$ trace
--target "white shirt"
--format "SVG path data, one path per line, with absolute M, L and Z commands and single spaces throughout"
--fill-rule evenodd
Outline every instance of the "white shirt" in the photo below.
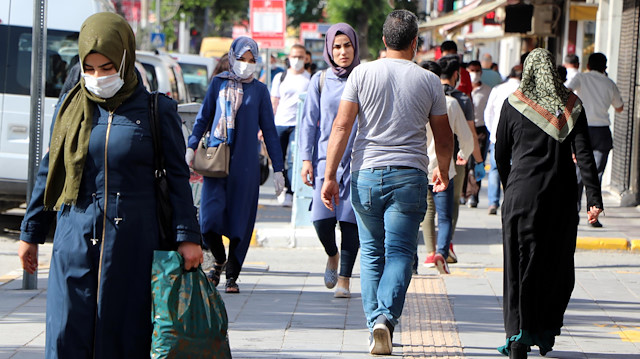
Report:
M 566 79 L 567 79 L 564 84 L 566 85 L 564 86 L 570 87 L 568 86 L 570 82 L 575 76 L 575 75 L 579 73 L 579 70 L 575 68 L 568 67 L 566 68 L 567 72 Z
M 491 87 L 483 83 L 479 87 L 473 88 L 472 93 L 472 98 L 474 106 L 474 121 L 476 127 L 480 127 L 485 126 L 484 113 L 487 105 L 488 99 L 492 89 Z
M 509 78 L 506 82 L 493 88 L 488 99 L 484 115 L 485 124 L 490 133 L 490 142 L 496 144 L 496 134 L 501 110 L 505 100 L 514 92 L 516 91 L 520 84 L 520 80 L 515 78 Z
M 272 83 L 271 96 L 279 99 L 274 120 L 276 126 L 296 126 L 296 121 L 298 106 L 299 96 L 307 91 L 308 86 L 310 79 L 310 72 L 304 71 L 300 74 L 296 74 L 289 70 L 283 82 L 281 82 L 283 71 L 275 76 Z
M 604 74 L 598 71 L 588 71 L 588 72 L 577 74 L 569 84 L 568 88 L 573 89 L 582 101 L 589 126 L 599 127 L 610 126 L 610 122 L 608 110 L 611 105 L 615 108 L 619 108 L 623 106 L 623 102 L 619 91 L 615 83 Z
M 474 148 L 473 136 L 470 129 L 463 111 L 457 100 L 451 96 L 445 96 L 448 116 L 449 124 L 453 133 L 457 136 L 460 148 L 458 154 L 458 156 L 468 160 L 472 153 Z M 433 134 L 430 125 L 427 125 L 427 141 L 429 162 L 428 171 L 429 169 L 428 177 L 431 183 L 434 169 L 438 166 L 435 145 L 433 138 Z M 452 179 L 456 174 L 455 163 L 452 156 L 449 168 L 449 179 Z

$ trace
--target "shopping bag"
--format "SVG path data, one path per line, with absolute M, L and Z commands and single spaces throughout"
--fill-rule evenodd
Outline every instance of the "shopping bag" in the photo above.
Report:
M 200 267 L 193 271 L 184 271 L 184 259 L 177 251 L 155 251 L 152 267 L 152 317 L 153 327 L 151 353 L 151 359 L 212 359 L 231 358 L 228 336 L 228 320 L 226 310 L 221 297 L 217 291 L 209 281 Z

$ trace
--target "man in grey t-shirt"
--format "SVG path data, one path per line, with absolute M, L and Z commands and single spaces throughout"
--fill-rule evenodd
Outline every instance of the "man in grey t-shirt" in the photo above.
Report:
M 448 122 L 444 93 L 438 77 L 412 62 L 417 48 L 417 17 L 407 10 L 396 10 L 389 14 L 383 27 L 383 40 L 387 48 L 387 58 L 356 66 L 347 81 L 329 140 L 324 183 L 321 196 L 324 204 L 330 209 L 339 202 L 339 185 L 336 180 L 336 171 L 345 149 L 356 115 L 358 116 L 358 131 L 353 145 L 351 199 L 356 215 L 361 248 L 361 283 L 363 306 L 371 336 L 369 349 L 372 354 L 390 354 L 392 350 L 392 335 L 403 308 L 406 291 L 412 275 L 412 266 L 417 248 L 417 237 L 419 226 L 426 212 L 426 205 L 428 162 L 426 140 L 426 124 L 430 125 L 434 134 L 438 163 L 434 176 L 434 191 L 443 191 L 449 185 L 448 170 L 453 148 L 453 136 Z

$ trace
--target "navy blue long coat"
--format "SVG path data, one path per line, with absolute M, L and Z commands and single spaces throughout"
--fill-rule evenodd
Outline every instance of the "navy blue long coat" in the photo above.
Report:
M 158 246 L 158 229 L 155 211 L 154 175 L 152 139 L 149 124 L 149 93 L 140 85 L 131 97 L 118 107 L 109 126 L 107 111 L 99 106 L 95 107 L 92 131 L 77 202 L 74 206 L 65 205 L 57 212 L 43 211 L 43 197 L 48 168 L 48 154 L 42 160 L 31 200 L 22 224 L 21 240 L 31 243 L 43 243 L 52 221 L 58 216 L 50 268 L 47 296 L 46 329 L 46 358 L 149 358 L 152 327 L 151 316 L 151 267 L 153 252 Z M 188 180 L 189 171 L 184 159 L 185 148 L 175 101 L 159 96 L 159 111 L 166 168 L 171 191 L 170 197 L 173 210 L 173 222 L 178 241 L 200 243 L 201 239 Z
M 257 211 L 260 182 L 257 131 L 262 130 L 264 141 L 271 159 L 274 172 L 283 171 L 283 157 L 274 121 L 274 115 L 267 86 L 255 79 L 249 83 L 243 83 L 243 99 L 235 117 L 235 134 L 230 149 L 231 156 L 229 174 L 227 178 L 216 178 L 204 177 L 200 211 L 201 233 L 214 232 L 240 241 L 235 253 L 240 265 L 242 265 L 250 243 Z M 223 79 L 215 76 L 210 85 L 199 113 L 196 118 L 193 130 L 188 142 L 190 148 L 195 149 L 204 133 L 217 125 L 217 121 L 220 117 L 221 109 L 218 105 L 218 96 Z M 206 128 L 212 116 L 215 120 L 210 128 Z

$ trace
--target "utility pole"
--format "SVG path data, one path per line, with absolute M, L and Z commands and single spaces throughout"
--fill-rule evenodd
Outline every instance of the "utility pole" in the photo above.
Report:
M 29 164 L 27 190 L 27 203 L 29 203 L 42 156 L 42 118 L 44 114 L 45 88 L 46 50 L 47 38 L 46 17 L 47 9 L 45 0 L 34 0 L 33 24 L 32 29 L 31 88 L 30 117 L 29 158 Z M 23 278 L 22 289 L 37 289 L 37 270 L 33 275 L 23 270 Z

